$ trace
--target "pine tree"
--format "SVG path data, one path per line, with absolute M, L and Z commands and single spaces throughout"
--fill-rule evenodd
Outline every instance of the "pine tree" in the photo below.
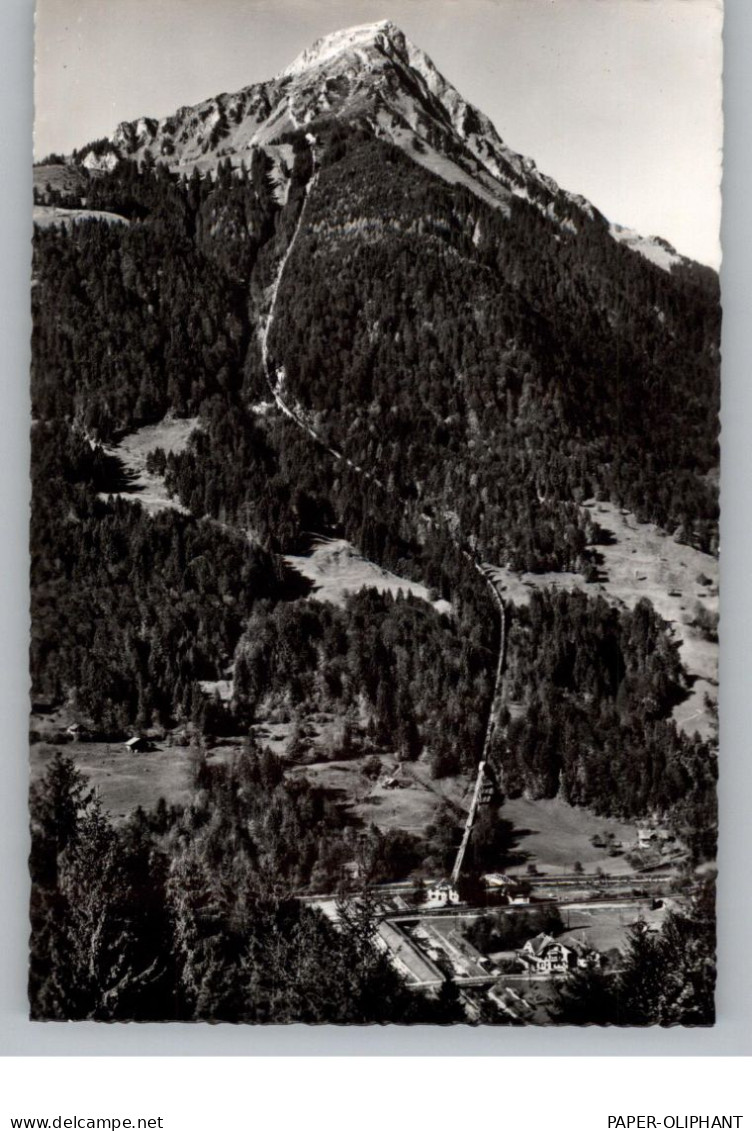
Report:
M 30 801 L 32 840 L 30 866 L 33 882 L 41 887 L 54 888 L 57 882 L 58 859 L 68 846 L 77 843 L 81 819 L 91 807 L 94 795 L 86 780 L 71 759 L 56 751 L 43 779 L 32 788 Z

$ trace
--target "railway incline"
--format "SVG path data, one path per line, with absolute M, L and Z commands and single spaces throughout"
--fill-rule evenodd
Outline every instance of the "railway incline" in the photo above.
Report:
M 284 397 L 284 367 L 274 370 L 269 347 L 270 337 L 277 309 L 280 289 L 288 264 L 303 226 L 309 198 L 317 182 L 315 146 L 312 142 L 313 172 L 306 185 L 298 219 L 287 247 L 279 262 L 269 294 L 269 309 L 259 326 L 259 339 L 264 377 L 274 402 L 282 413 L 286 416 L 315 443 L 326 450 L 333 459 L 343 463 L 356 474 L 386 491 L 385 483 L 373 472 L 354 462 L 320 435 L 297 406 L 291 405 Z M 499 644 L 495 667 L 495 677 L 480 762 L 486 762 L 496 729 L 506 656 L 507 620 L 508 611 L 496 580 L 465 541 L 459 538 L 447 527 L 447 532 L 467 563 L 483 580 L 499 622 Z M 429 525 L 436 525 L 436 520 L 423 515 Z M 405 511 L 409 508 L 406 500 L 400 500 Z

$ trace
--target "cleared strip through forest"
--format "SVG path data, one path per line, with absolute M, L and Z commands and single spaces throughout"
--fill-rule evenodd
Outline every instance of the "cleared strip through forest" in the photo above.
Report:
M 272 372 L 269 356 L 269 338 L 274 319 L 280 287 L 288 262 L 302 227 L 309 196 L 317 181 L 318 175 L 315 170 L 306 185 L 304 197 L 296 225 L 287 247 L 280 261 L 271 289 L 269 310 L 262 324 L 259 337 L 264 375 L 267 385 L 278 408 L 315 442 L 324 448 L 333 458 L 346 464 L 350 469 L 386 491 L 384 483 L 373 473 L 356 464 L 337 449 L 329 445 L 303 417 L 286 403 L 281 394 L 280 386 Z M 481 759 L 486 761 L 495 731 L 498 714 L 497 705 L 501 692 L 506 653 L 506 625 L 507 609 L 496 583 L 477 557 L 447 527 L 446 531 L 460 553 L 482 579 L 490 594 L 499 618 L 499 645 L 496 663 L 494 685 L 485 732 Z M 434 520 L 425 515 L 426 522 L 433 526 Z M 407 501 L 402 499 L 403 510 L 408 510 Z

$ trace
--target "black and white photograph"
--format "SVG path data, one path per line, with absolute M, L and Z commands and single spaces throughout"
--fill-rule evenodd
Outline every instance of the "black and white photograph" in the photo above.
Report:
M 28 1001 L 32 1021 L 365 1025 L 705 1027 L 715 1025 L 718 708 L 722 3 L 714 0 L 91 0 L 38 0 L 36 13 L 31 376 L 30 913 Z

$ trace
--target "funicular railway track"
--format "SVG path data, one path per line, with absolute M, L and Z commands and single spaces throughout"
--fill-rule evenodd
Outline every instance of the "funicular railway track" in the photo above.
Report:
M 355 463 L 320 434 L 296 407 L 289 404 L 284 398 L 284 370 L 273 371 L 269 348 L 269 341 L 274 321 L 280 288 L 288 263 L 302 229 L 310 194 L 318 179 L 314 145 L 311 143 L 314 170 L 306 185 L 298 219 L 287 247 L 281 258 L 271 287 L 269 309 L 260 326 L 259 337 L 264 377 L 274 402 L 281 412 L 333 459 L 342 463 L 355 473 L 386 492 L 387 488 L 384 483 L 374 472 Z M 498 708 L 506 657 L 507 619 L 508 611 L 497 584 L 474 550 L 464 540 L 458 539 L 446 524 L 444 530 L 467 563 L 483 581 L 498 617 L 499 641 L 496 658 L 494 682 L 484 736 L 476 791 L 465 828 L 465 834 L 455 870 L 457 874 L 472 826 L 482 772 L 490 752 L 497 724 Z M 422 517 L 428 525 L 443 525 L 424 513 Z M 403 497 L 400 501 L 404 512 L 408 512 L 409 504 Z
M 389 491 L 384 482 L 375 472 L 356 463 L 322 436 L 300 410 L 284 399 L 284 369 L 274 372 L 269 347 L 280 289 L 288 264 L 304 224 L 309 197 L 318 180 L 315 158 L 315 150 L 312 144 L 313 172 L 306 185 L 299 215 L 290 240 L 279 262 L 271 288 L 268 313 L 259 326 L 259 339 L 265 380 L 276 406 L 303 433 L 334 460 L 346 466 L 354 473 L 385 492 Z M 468 565 L 483 581 L 498 620 L 499 632 L 494 674 L 494 682 L 479 761 L 479 774 L 473 801 L 477 801 L 483 769 L 490 755 L 498 723 L 499 705 L 506 662 L 509 608 L 489 567 L 485 566 L 472 545 L 456 535 L 449 525 L 423 512 L 420 517 L 430 527 L 441 527 Z M 643 872 L 600 878 L 594 886 L 604 894 L 595 897 L 594 902 L 627 896 L 628 889 L 642 888 L 645 892 L 666 883 L 667 876 L 658 874 L 647 875 Z M 577 875 L 563 875 L 556 877 L 540 877 L 537 885 L 552 893 L 546 902 L 559 903 L 566 899 L 571 889 L 583 886 L 584 877 Z M 473 802 L 465 824 L 463 840 L 452 877 L 456 884 L 474 817 Z M 447 906 L 434 909 L 422 908 L 421 914 L 452 914 Z M 410 890 L 408 885 L 379 885 L 379 890 L 386 894 L 388 888 Z M 410 514 L 407 500 L 399 498 L 404 514 Z

